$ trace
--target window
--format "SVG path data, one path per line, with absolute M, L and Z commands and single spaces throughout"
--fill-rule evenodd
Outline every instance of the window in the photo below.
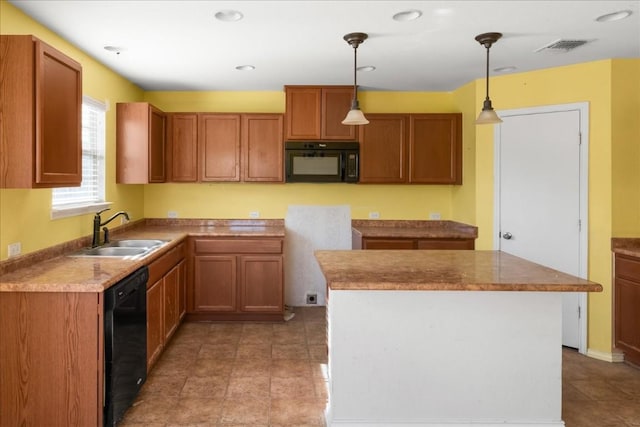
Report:
M 106 108 L 105 104 L 85 96 L 83 100 L 82 113 L 82 183 L 80 187 L 55 188 L 52 192 L 52 210 L 51 215 L 52 219 L 84 214 L 93 212 L 109 205 L 105 200 L 105 121 Z

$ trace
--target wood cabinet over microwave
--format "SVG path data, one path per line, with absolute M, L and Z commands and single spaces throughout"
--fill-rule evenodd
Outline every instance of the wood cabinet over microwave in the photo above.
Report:
M 0 188 L 44 188 L 80 186 L 82 179 L 82 152 L 81 129 L 82 99 L 82 69 L 80 64 L 32 35 L 1 35 L 0 40 L 0 97 L 0 142 Z
M 135 184 L 158 183 L 166 181 L 165 160 L 165 113 L 147 102 L 135 102 L 133 103 L 117 103 L 116 108 L 116 182 L 123 184 Z
M 350 108 L 353 97 L 353 86 L 285 86 L 286 103 L 285 138 L 289 140 L 356 140 L 357 132 L 356 126 L 343 125 L 342 122 Z

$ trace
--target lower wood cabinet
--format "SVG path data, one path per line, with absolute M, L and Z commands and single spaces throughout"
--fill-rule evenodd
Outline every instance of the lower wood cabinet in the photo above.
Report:
M 615 274 L 614 278 L 615 296 L 615 346 L 624 352 L 625 360 L 640 366 L 640 258 L 617 254 L 615 256 Z
M 177 246 L 149 265 L 149 279 L 147 287 L 147 371 L 149 372 L 161 354 L 163 350 L 177 328 L 184 314 L 185 303 L 184 298 L 186 294 L 186 277 L 184 255 L 185 257 L 185 247 L 184 243 Z
M 103 293 L 91 292 L 0 292 L 0 426 L 103 426 L 103 334 Z
M 398 238 L 362 238 L 362 249 L 388 249 L 438 249 L 473 250 L 475 247 L 475 239 L 460 239 L 432 238 L 426 239 L 418 238 L 414 239 Z
M 192 278 L 188 292 L 188 317 L 195 320 L 282 320 L 284 308 L 283 238 L 202 238 L 190 238 L 189 250 L 192 264 Z

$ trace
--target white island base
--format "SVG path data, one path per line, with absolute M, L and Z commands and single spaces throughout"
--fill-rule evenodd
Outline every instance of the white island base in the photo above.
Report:
M 453 426 L 492 427 L 503 426 L 535 427 L 564 426 L 561 416 L 562 389 L 561 292 L 366 290 L 329 290 L 328 308 L 329 383 L 330 387 L 326 417 L 328 426 L 380 427 Z

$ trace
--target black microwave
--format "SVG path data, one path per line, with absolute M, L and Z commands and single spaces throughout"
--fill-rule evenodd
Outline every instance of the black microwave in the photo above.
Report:
M 285 145 L 285 157 L 284 161 L 286 182 L 339 182 L 356 183 L 359 179 L 359 143 L 351 141 L 287 141 Z

